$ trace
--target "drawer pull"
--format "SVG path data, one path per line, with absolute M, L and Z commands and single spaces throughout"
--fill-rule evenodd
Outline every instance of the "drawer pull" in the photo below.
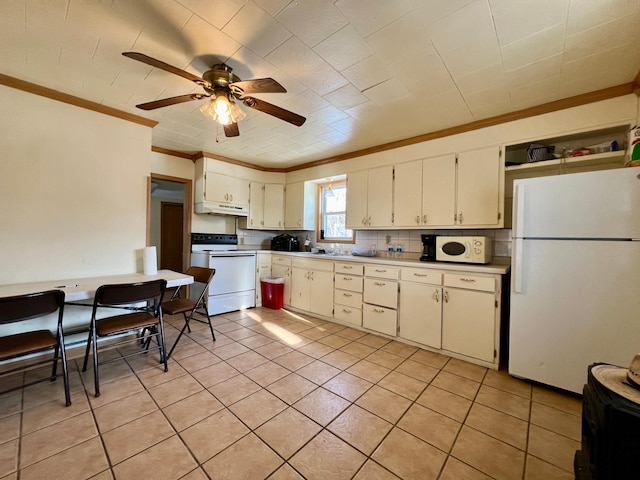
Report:
M 379 286 L 384 286 L 387 284 L 383 282 L 374 282 L 374 285 Z
M 375 272 L 384 273 L 386 272 L 386 269 L 375 269 Z
M 351 314 L 352 312 L 351 310 L 343 308 L 342 310 L 344 313 Z
M 465 282 L 472 283 L 477 281 L 474 279 L 464 278 L 459 279 L 463 282 Z
M 413 275 L 417 277 L 426 277 L 429 275 L 427 274 L 415 273 L 414 271 Z
M 354 279 L 351 277 L 343 277 L 344 282 L 345 281 L 350 281 Z
M 376 313 L 385 313 L 385 310 L 381 309 L 374 308 L 373 311 Z
M 349 293 L 343 292 L 343 296 L 348 297 L 352 297 L 353 295 Z
M 346 269 L 351 269 L 354 267 L 350 266 L 344 266 L 341 268 Z

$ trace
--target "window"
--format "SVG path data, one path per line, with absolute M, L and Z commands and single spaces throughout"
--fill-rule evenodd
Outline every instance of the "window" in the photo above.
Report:
M 318 242 L 345 243 L 355 243 L 354 233 L 351 229 L 346 229 L 346 181 L 335 182 L 320 184 L 318 186 L 319 205 L 318 220 Z

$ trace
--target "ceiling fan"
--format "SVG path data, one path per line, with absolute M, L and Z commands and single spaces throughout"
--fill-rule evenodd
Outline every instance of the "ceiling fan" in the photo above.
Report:
M 297 126 L 304 124 L 306 118 L 277 106 L 251 96 L 245 96 L 245 94 L 268 93 L 286 93 L 285 88 L 272 78 L 255 79 L 243 81 L 232 72 L 232 68 L 223 63 L 214 65 L 200 77 L 139 52 L 122 52 L 124 56 L 161 69 L 187 79 L 203 87 L 205 93 L 196 93 L 177 96 L 136 105 L 136 107 L 145 110 L 151 110 L 180 103 L 207 98 L 213 98 L 199 110 L 204 114 L 223 126 L 226 138 L 240 135 L 237 122 L 247 116 L 238 106 L 234 100 L 238 100 L 246 106 L 263 112 Z

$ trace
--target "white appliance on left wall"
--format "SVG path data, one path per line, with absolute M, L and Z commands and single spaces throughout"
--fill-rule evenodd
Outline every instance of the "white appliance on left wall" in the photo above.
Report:
M 626 366 L 640 350 L 640 167 L 619 169 L 518 180 L 514 181 L 512 264 L 511 273 L 509 374 L 581 394 L 587 379 L 587 369 L 590 364 L 600 362 Z
M 217 234 L 191 233 L 191 265 L 210 268 L 214 268 L 216 272 L 210 285 L 208 294 L 205 298 L 210 315 L 218 314 L 235 311 L 242 309 L 255 307 L 256 293 L 256 251 L 237 249 L 238 240 L 236 234 Z M 196 284 L 191 287 L 190 297 L 196 299 L 203 289 Z

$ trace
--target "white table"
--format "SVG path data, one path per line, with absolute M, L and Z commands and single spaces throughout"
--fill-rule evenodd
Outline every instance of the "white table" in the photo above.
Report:
M 159 270 L 156 275 L 146 275 L 139 273 L 82 278 L 4 285 L 0 285 L 0 297 L 20 295 L 55 289 L 59 289 L 65 292 L 65 302 L 74 304 L 65 306 L 63 320 L 63 326 L 66 338 L 69 333 L 81 330 L 85 332 L 89 324 L 91 313 L 86 307 L 92 304 L 96 290 L 102 285 L 108 284 L 129 283 L 148 281 L 163 279 L 167 280 L 167 287 L 178 287 L 191 284 L 195 281 L 192 276 L 169 270 Z M 36 319 L 26 320 L 39 328 L 47 328 L 55 332 L 57 319 L 57 313 Z M 0 335 L 7 335 L 21 332 L 21 323 L 0 326 Z M 86 334 L 82 333 L 66 342 L 68 347 L 76 341 L 86 341 Z M 81 304 L 87 306 L 77 306 Z

